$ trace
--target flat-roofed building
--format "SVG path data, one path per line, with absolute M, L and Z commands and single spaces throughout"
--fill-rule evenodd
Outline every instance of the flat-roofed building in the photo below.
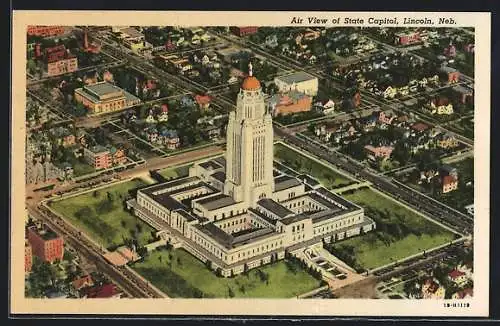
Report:
M 33 225 L 28 228 L 28 241 L 31 246 L 33 254 L 35 255 L 43 261 L 51 263 L 57 260 L 62 261 L 64 252 L 63 238 L 58 235 L 51 229 L 44 225 Z
M 64 45 L 59 45 L 51 48 L 47 48 L 45 52 L 45 56 L 47 73 L 50 76 L 55 76 L 76 71 L 78 68 L 78 60 L 76 56 L 72 54 L 66 49 Z
M 318 91 L 318 78 L 306 73 L 301 71 L 287 75 L 275 77 L 274 82 L 278 88 L 280 92 L 285 93 L 294 90 L 299 92 L 304 93 L 310 96 L 316 96 Z
M 86 147 L 84 149 L 84 160 L 91 165 L 96 169 L 106 169 L 118 164 L 124 164 L 126 161 L 126 157 L 124 149 L 111 146 L 106 147 L 98 145 L 94 146 Z
M 27 35 L 32 36 L 50 37 L 64 34 L 65 30 L 64 26 L 39 26 L 29 25 L 27 28 Z
M 90 115 L 97 114 L 101 114 L 118 111 L 141 103 L 140 99 L 124 90 L 106 81 L 102 81 L 91 85 L 86 85 L 81 88 L 75 89 L 75 100 L 81 103 L 88 108 Z
M 313 189 L 297 178 L 283 174 L 274 175 L 273 162 L 273 132 L 270 112 L 265 110 L 264 97 L 258 80 L 252 76 L 251 66 L 249 75 L 243 82 L 237 101 L 236 112 L 230 113 L 227 135 L 228 142 L 226 156 L 198 163 L 189 169 L 189 176 L 150 186 L 138 190 L 136 198 L 127 201 L 127 206 L 134 214 L 159 231 L 166 230 L 176 243 L 226 277 L 284 258 L 286 250 L 293 254 L 310 246 L 341 239 L 369 232 L 375 228 L 375 222 L 365 216 L 363 209 L 318 185 Z

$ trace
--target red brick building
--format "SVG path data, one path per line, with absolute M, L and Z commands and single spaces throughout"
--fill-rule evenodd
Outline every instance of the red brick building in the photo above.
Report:
M 31 26 L 31 25 L 27 27 L 27 34 L 30 36 L 34 36 L 49 37 L 54 36 L 61 35 L 65 33 L 65 28 L 62 26 Z
M 84 156 L 85 160 L 97 170 L 102 169 L 110 168 L 114 165 L 122 164 L 126 163 L 127 160 L 124 149 L 120 148 L 112 147 L 105 147 L 97 145 L 88 148 L 84 148 Z
M 369 159 L 376 160 L 377 158 L 388 159 L 389 159 L 391 154 L 394 149 L 392 146 L 381 146 L 375 147 L 371 145 L 366 145 L 364 148 L 367 154 Z
M 78 68 L 78 59 L 66 49 L 64 45 L 59 45 L 54 47 L 48 48 L 46 50 L 46 56 L 47 72 L 49 76 L 54 76 L 67 73 L 76 71 Z
M 294 91 L 292 91 L 287 94 L 277 94 L 273 96 L 270 100 L 271 105 L 273 108 L 273 116 L 293 114 L 293 113 L 310 111 L 312 106 L 312 97 L 305 94 Z
M 32 262 L 32 248 L 28 241 L 25 241 L 25 272 L 27 273 L 31 272 L 33 260 Z
M 420 32 L 416 31 L 414 32 L 399 33 L 395 34 L 395 44 L 398 45 L 408 45 L 420 42 L 421 40 Z
M 249 35 L 254 34 L 258 31 L 258 27 L 254 26 L 252 26 L 238 27 L 234 26 L 230 28 L 230 29 L 232 33 L 240 37 L 241 37 Z
M 52 263 L 56 260 L 62 260 L 64 252 L 63 242 L 63 238 L 59 236 L 53 231 L 46 227 L 38 227 L 35 225 L 28 228 L 28 240 L 32 248 L 32 252 L 43 261 Z

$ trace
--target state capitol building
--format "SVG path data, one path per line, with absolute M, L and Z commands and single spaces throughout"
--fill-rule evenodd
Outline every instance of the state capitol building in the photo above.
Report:
M 285 257 L 285 251 L 292 253 L 318 243 L 335 241 L 375 230 L 375 222 L 365 216 L 363 208 L 349 202 L 319 185 L 312 187 L 303 180 L 276 171 L 273 167 L 273 135 L 272 116 L 265 104 L 264 97 L 259 80 L 252 75 L 252 68 L 250 64 L 249 75 L 242 83 L 237 99 L 236 111 L 230 112 L 227 130 L 227 150 L 225 156 L 195 164 L 190 168 L 188 176 L 138 190 L 136 198 L 128 201 L 127 206 L 137 216 L 160 231 L 164 231 L 175 247 L 182 247 L 205 263 L 209 261 L 212 269 L 227 277 Z

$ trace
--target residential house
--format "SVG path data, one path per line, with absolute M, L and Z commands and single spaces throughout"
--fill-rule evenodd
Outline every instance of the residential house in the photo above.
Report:
M 101 285 L 95 285 L 91 287 L 82 288 L 80 292 L 80 298 L 117 298 L 121 297 L 121 293 L 118 289 L 116 285 L 111 283 Z
M 471 43 L 464 45 L 464 51 L 468 53 L 474 53 L 475 51 L 475 44 Z
M 429 126 L 423 123 L 419 122 L 415 123 L 411 126 L 411 129 L 418 133 L 420 133 L 424 132 L 429 129 Z
M 168 105 L 166 104 L 162 104 L 161 107 L 161 112 L 158 116 L 157 118 L 158 122 L 164 122 L 168 121 Z
M 444 80 L 449 84 L 455 83 L 459 81 L 460 76 L 460 72 L 454 68 L 447 66 L 443 66 L 440 68 L 440 72 L 443 77 Z
M 445 288 L 433 279 L 427 279 L 423 284 L 421 290 L 423 299 L 444 299 L 445 297 L 445 292 L 446 292 Z
M 211 97 L 207 95 L 196 95 L 195 98 L 195 100 L 198 105 L 200 109 L 205 110 L 209 108 L 210 107 Z
M 453 90 L 459 95 L 460 99 L 460 103 L 464 104 L 469 103 L 473 103 L 473 90 L 467 87 L 465 87 L 461 85 L 458 85 L 453 87 Z
M 445 175 L 442 179 L 441 184 L 442 182 L 442 192 L 443 194 L 456 190 L 458 187 L 458 180 L 457 178 L 450 175 Z
M 451 176 L 455 178 L 458 178 L 458 173 L 457 169 L 449 165 L 442 165 L 439 169 L 439 173 L 441 176 L 445 176 L 447 175 Z
M 70 163 L 66 162 L 61 162 L 63 163 L 55 163 L 56 170 L 58 174 L 57 178 L 61 181 L 63 181 L 72 180 L 74 176 L 74 171 L 73 167 Z
M 469 279 L 465 273 L 456 269 L 453 269 L 448 275 L 449 280 L 450 280 L 456 284 L 461 287 L 465 285 L 469 280 Z
M 470 205 L 465 206 L 465 208 L 468 214 L 474 216 L 474 204 L 470 204 Z
M 410 118 L 406 115 L 403 115 L 396 117 L 396 119 L 392 121 L 392 125 L 393 124 L 398 127 L 404 127 L 406 128 L 410 123 Z
M 453 105 L 449 100 L 448 98 L 441 96 L 439 96 L 439 97 L 431 99 L 428 108 L 431 114 L 446 115 L 454 114 Z
M 455 293 L 452 295 L 452 299 L 465 299 L 472 298 L 473 296 L 473 288 L 465 288 L 467 289 L 460 290 Z
M 152 109 L 150 109 L 147 118 L 145 120 L 146 123 L 152 124 L 157 122 L 154 116 L 154 113 Z
M 440 133 L 436 138 L 436 146 L 440 148 L 446 149 L 450 149 L 455 148 L 459 146 L 459 142 L 458 141 L 454 136 L 447 133 Z
M 384 111 L 380 111 L 378 116 L 378 120 L 380 123 L 390 125 L 397 117 L 397 115 L 391 110 L 389 110 L 385 112 Z
M 184 96 L 180 99 L 180 106 L 183 107 L 194 107 L 196 104 L 195 100 L 190 96 L 188 95 Z
M 360 118 L 356 121 L 358 127 L 366 132 L 374 129 L 378 120 L 378 118 L 377 116 L 372 114 L 368 116 Z
M 393 98 L 396 96 L 397 92 L 397 88 L 390 86 L 385 87 L 379 88 L 380 91 L 384 98 Z
M 105 70 L 103 73 L 103 80 L 107 82 L 112 83 L 114 82 L 114 77 L 112 73 L 108 70 Z
M 433 169 L 431 169 L 424 171 L 420 171 L 420 177 L 419 184 L 424 183 L 422 182 L 430 183 L 435 177 L 439 175 L 439 173 L 438 171 Z
M 52 129 L 52 133 L 55 138 L 58 145 L 62 145 L 64 147 L 68 147 L 74 145 L 76 142 L 76 138 L 74 134 L 67 128 L 63 127 L 59 127 Z
M 275 34 L 270 34 L 272 35 L 268 35 L 265 40 L 265 44 L 266 46 L 271 48 L 275 48 L 279 45 L 277 35 Z
M 453 58 L 456 56 L 456 48 L 450 41 L 450 44 L 446 47 L 445 47 L 443 51 L 444 55 L 448 57 Z
M 155 143 L 157 142 L 158 134 L 158 130 L 155 128 L 157 127 L 148 127 L 144 129 L 144 132 L 145 136 L 149 142 Z
M 91 276 L 87 274 L 74 280 L 71 284 L 73 289 L 77 291 L 79 291 L 84 288 L 93 286 L 94 284 L 94 282 Z
M 326 115 L 333 114 L 335 110 L 335 103 L 333 100 L 329 99 L 330 100 L 323 101 L 319 101 L 315 103 L 314 104 L 314 108 Z
M 457 266 L 457 270 L 458 270 L 464 273 L 467 277 L 468 278 L 472 278 L 473 274 L 473 266 L 472 262 L 468 262 L 464 264 L 462 264 Z
M 212 140 L 220 138 L 222 135 L 222 127 L 217 125 L 208 125 L 202 129 L 203 134 L 209 139 Z
M 158 137 L 157 142 L 163 144 L 167 149 L 172 150 L 179 148 L 180 144 L 180 140 L 176 130 L 163 129 L 158 135 Z
M 394 147 L 390 146 L 377 146 L 377 147 L 370 145 L 366 145 L 364 148 L 367 153 L 369 159 L 376 161 L 378 158 L 382 158 L 384 160 L 389 159 L 389 158 L 391 154 L 394 149 Z

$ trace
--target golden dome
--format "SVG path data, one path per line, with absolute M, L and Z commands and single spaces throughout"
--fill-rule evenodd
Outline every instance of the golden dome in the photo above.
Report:
M 261 87 L 259 80 L 255 77 L 253 76 L 249 76 L 244 79 L 244 80 L 241 87 L 243 90 L 254 91 L 260 89 Z

